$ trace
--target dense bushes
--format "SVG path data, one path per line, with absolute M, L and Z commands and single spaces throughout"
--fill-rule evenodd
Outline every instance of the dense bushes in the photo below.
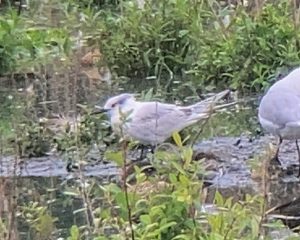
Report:
M 87 1 L 79 5 L 74 0 L 63 4 L 56 2 L 55 11 L 60 13 L 57 28 L 47 26 L 41 27 L 35 22 L 29 21 L 31 14 L 25 11 L 21 17 L 14 12 L 10 12 L 0 19 L 0 55 L 1 61 L 0 74 L 17 70 L 24 69 L 24 65 L 29 67 L 56 53 L 67 53 L 71 46 L 71 42 L 74 38 L 74 33 L 78 30 L 83 31 L 83 37 L 88 43 L 99 47 L 107 64 L 121 79 L 143 79 L 135 82 L 152 87 L 154 82 L 157 89 L 172 91 L 184 84 L 188 84 L 190 88 L 230 86 L 234 88 L 245 90 L 258 90 L 268 84 L 267 80 L 272 77 L 282 67 L 291 68 L 299 64 L 299 46 L 298 42 L 299 32 L 297 21 L 294 16 L 296 12 L 287 0 L 275 4 L 267 3 L 262 6 L 251 9 L 240 4 L 235 6 L 221 5 L 216 1 L 194 1 L 190 0 L 178 1 L 162 1 L 148 0 L 142 9 L 133 1 L 123 1 L 119 3 L 106 1 L 92 5 Z
M 34 20 L 24 16 L 19 16 L 13 9 L 1 15 L 0 18 L 0 75 L 18 72 L 25 73 L 31 70 L 35 66 L 39 64 L 45 64 L 57 56 L 65 54 L 69 51 L 70 43 L 70 37 L 67 31 L 61 28 L 53 28 L 42 26 L 42 23 L 36 23 Z
M 176 145 L 166 151 L 161 145 L 151 157 L 151 166 L 137 167 L 127 177 L 127 148 L 124 143 L 121 152 L 114 149 L 120 146 L 110 131 L 104 115 L 97 118 L 89 115 L 91 110 L 83 104 L 78 104 L 76 93 L 82 46 L 89 45 L 100 48 L 99 64 L 107 64 L 114 74 L 114 82 L 123 85 L 129 92 L 132 83 L 136 92 L 142 89 L 142 98 L 149 100 L 157 97 L 162 98 L 169 95 L 181 98 L 197 96 L 186 93 L 200 88 L 231 87 L 245 91 L 252 90 L 257 91 L 268 85 L 268 81 L 282 67 L 290 68 L 299 64 L 298 26 L 292 17 L 294 11 L 287 1 L 255 7 L 219 5 L 217 1 L 183 0 L 148 0 L 143 8 L 138 7 L 135 1 L 128 1 L 53 0 L 43 2 L 40 7 L 39 1 L 30 1 L 30 8 L 19 15 L 10 10 L 0 17 L 0 75 L 19 72 L 24 73 L 31 71 L 33 77 L 29 80 L 38 82 L 43 95 L 42 102 L 36 100 L 39 91 L 29 84 L 25 90 L 13 95 L 11 89 L 0 96 L 2 111 L 0 117 L 1 153 L 14 152 L 16 161 L 25 156 L 39 156 L 52 153 L 54 149 L 63 154 L 68 163 L 68 171 L 79 169 L 70 185 L 68 178 L 59 184 L 46 180 L 52 186 L 42 185 L 43 193 L 23 187 L 18 195 L 14 185 L 6 196 L 16 198 L 18 202 L 10 201 L 12 211 L 1 222 L 0 236 L 5 236 L 14 230 L 9 223 L 17 220 L 26 224 L 28 240 L 35 236 L 39 239 L 56 239 L 61 237 L 61 229 L 55 229 L 56 222 L 64 223 L 65 207 L 70 206 L 74 215 L 83 213 L 82 222 L 74 221 L 68 239 L 191 239 L 263 239 L 269 237 L 269 231 L 281 229 L 279 223 L 269 222 L 267 218 L 268 190 L 265 182 L 267 178 L 267 164 L 259 165 L 259 176 L 263 176 L 261 191 L 255 196 L 245 195 L 244 199 L 225 198 L 218 193 L 213 197 L 214 211 L 207 211 L 206 190 L 202 178 L 208 173 L 203 159 L 194 160 L 192 147 L 175 132 L 173 136 Z M 100 181 L 83 175 L 82 170 L 98 163 L 98 157 L 100 162 L 113 161 L 122 168 L 121 181 Z M 205 127 L 214 134 L 225 135 L 233 132 L 242 125 L 249 131 L 253 115 L 252 111 L 242 124 L 234 114 L 220 116 L 220 120 L 216 119 L 218 129 L 208 123 Z M 59 114 L 48 118 L 40 118 L 41 114 L 35 104 L 45 106 L 57 101 L 57 106 L 42 109 L 47 113 L 69 98 L 73 108 L 67 108 L 67 115 L 72 109 L 75 114 L 70 116 L 59 115 L 62 108 L 56 107 Z M 58 78 L 52 78 L 43 70 L 50 64 L 63 65 L 59 70 L 68 73 Z M 59 101 L 58 95 L 48 93 L 50 81 L 58 92 L 58 84 L 63 85 L 62 92 L 67 94 Z M 199 135 L 206 136 L 202 126 L 196 124 L 193 138 Z M 224 164 L 218 167 L 213 156 L 213 171 L 221 174 Z M 268 151 L 264 156 L 256 158 L 260 164 L 271 155 Z M 88 85 L 95 89 L 96 79 L 88 79 Z M 57 75 L 61 73 L 55 69 L 48 74 Z M 78 107 L 84 115 L 77 119 Z M 59 211 L 58 218 L 51 214 L 53 210 Z M 148 174 L 152 166 L 156 169 L 156 173 Z M 61 203 L 64 207 L 62 212 L 56 206 Z M 65 65 L 61 62 L 72 63 L 74 68 Z M 82 205 L 71 205 L 79 199 Z M 3 77 L 7 81 L 15 78 Z M 104 88 L 108 95 L 113 94 Z M 12 178 L 19 181 L 24 178 Z M 95 154 L 88 156 L 95 149 Z
M 142 77 L 157 76 L 157 87 L 165 86 L 179 76 L 182 81 L 191 81 L 197 87 L 204 85 L 231 86 L 234 88 L 258 90 L 266 84 L 266 80 L 271 76 L 282 66 L 293 67 L 299 63 L 299 48 L 297 42 L 299 31 L 295 26 L 291 16 L 292 10 L 286 1 L 279 4 L 266 4 L 260 10 L 260 14 L 254 15 L 246 12 L 245 7 L 238 5 L 233 11 L 226 7 L 218 7 L 205 4 L 200 1 L 148 1 L 143 10 L 138 9 L 132 2 L 125 2 L 121 17 L 117 15 L 105 13 L 105 18 L 108 28 L 104 30 L 106 34 L 101 40 L 102 50 L 110 65 L 114 66 L 119 75 L 134 77 Z

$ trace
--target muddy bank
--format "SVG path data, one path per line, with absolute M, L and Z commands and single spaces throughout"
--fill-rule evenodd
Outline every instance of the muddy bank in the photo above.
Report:
M 7 177 L 19 176 L 20 177 L 60 177 L 64 178 L 71 174 L 66 170 L 66 162 L 59 156 L 51 155 L 53 156 L 48 156 L 36 158 L 22 159 L 22 160 L 14 158 L 12 156 L 0 158 L 1 162 L 0 167 L 0 176 Z M 119 174 L 117 167 L 112 163 L 102 163 L 98 164 L 92 163 L 84 166 L 83 172 L 85 176 L 96 176 L 100 177 L 115 176 Z
M 245 186 L 253 184 L 250 168 L 248 160 L 255 158 L 262 159 L 264 151 L 268 148 L 268 144 L 272 143 L 275 148 L 276 142 L 276 138 L 270 136 L 256 137 L 240 136 L 242 137 L 220 137 L 209 139 L 195 145 L 195 152 L 205 157 L 207 161 L 212 161 L 213 167 L 209 170 L 213 172 L 211 179 L 213 183 L 221 187 L 240 186 Z M 53 155 L 39 158 L 17 159 L 12 156 L 4 157 L 3 155 L 0 159 L 0 176 L 8 177 L 15 175 L 27 177 L 34 176 L 47 177 L 52 176 L 57 177 L 64 177 L 69 174 L 66 169 L 66 162 L 62 156 Z M 107 162 L 103 162 L 100 154 L 95 153 L 83 168 L 83 173 L 87 176 L 98 176 L 117 175 L 119 172 L 115 164 Z M 295 144 L 291 141 L 284 141 L 280 153 L 280 160 L 285 168 L 291 168 L 296 170 L 298 163 Z M 283 181 L 292 181 L 297 179 L 293 177 L 292 173 L 283 176 Z

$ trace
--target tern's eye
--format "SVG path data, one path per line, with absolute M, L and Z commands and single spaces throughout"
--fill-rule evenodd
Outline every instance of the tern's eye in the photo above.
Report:
M 112 108 L 114 108 L 117 104 L 118 103 L 114 103 L 113 105 L 112 103 Z

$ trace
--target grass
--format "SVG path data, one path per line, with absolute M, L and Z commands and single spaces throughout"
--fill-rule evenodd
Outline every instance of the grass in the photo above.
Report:
M 1 108 L 0 125 L 1 141 L 8 145 L 1 144 L 1 153 L 11 148 L 17 163 L 23 155 L 39 156 L 49 150 L 48 145 L 59 145 L 59 151 L 82 167 L 87 161 L 87 154 L 93 145 L 104 151 L 116 151 L 111 160 L 122 164 L 127 163 L 125 144 L 122 151 L 117 151 L 121 146 L 117 139 L 112 138 L 104 116 L 93 119 L 88 117 L 89 108 L 82 104 L 93 104 L 93 93 L 100 92 L 97 87 L 105 85 L 101 80 L 82 76 L 83 67 L 92 67 L 98 71 L 103 67 L 110 69 L 112 76 L 112 84 L 105 87 L 99 97 L 103 98 L 116 92 L 132 90 L 142 94 L 145 98 L 184 103 L 196 100 L 198 92 L 205 92 L 229 86 L 242 92 L 258 92 L 268 86 L 278 70 L 283 67 L 292 68 L 300 63 L 299 44 L 299 30 L 292 16 L 296 9 L 287 1 L 281 1 L 277 4 L 265 3 L 259 6 L 247 7 L 239 3 L 234 7 L 222 6 L 216 1 L 153 1 L 148 1 L 144 8 L 139 10 L 133 1 L 101 1 L 94 5 L 93 1 L 78 2 L 74 0 L 52 2 L 45 6 L 33 1 L 31 8 L 20 15 L 12 9 L 7 9 L 0 18 L 0 74 L 6 81 L 0 83 L 9 90 L 0 97 Z M 82 205 L 74 205 L 74 214 L 83 213 L 82 222 L 74 222 L 67 240 L 88 239 L 102 240 L 107 239 L 242 239 L 249 240 L 268 237 L 268 230 L 273 227 L 279 229 L 279 225 L 275 226 L 266 221 L 266 187 L 254 196 L 245 195 L 239 202 L 216 193 L 214 203 L 219 209 L 218 215 L 200 212 L 205 203 L 202 197 L 205 191 L 203 182 L 197 173 L 205 171 L 201 161 L 192 161 L 192 146 L 183 144 L 178 134 L 174 140 L 177 144 L 175 153 L 158 154 L 157 172 L 151 176 L 135 165 L 132 181 L 125 178 L 120 181 L 98 182 L 94 179 L 85 177 L 81 167 L 77 173 L 78 180 L 65 185 L 57 184 L 42 186 L 41 193 L 35 194 L 35 189 L 17 188 L 18 181 L 23 181 L 17 175 L 10 179 L 1 179 L 0 186 L 8 191 L 3 197 L 17 197 L 12 201 L 8 201 L 12 210 L 0 220 L 0 236 L 16 231 L 17 219 L 26 222 L 30 239 L 57 239 L 59 232 L 56 228 L 56 222 L 63 220 L 52 215 L 52 203 L 60 200 L 62 195 L 65 206 L 79 199 Z M 251 110 L 241 111 L 241 119 L 234 113 L 222 113 L 209 121 L 200 138 L 224 135 L 236 135 L 247 130 L 255 132 L 256 120 Z M 57 111 L 69 117 L 79 112 L 84 116 L 77 133 L 67 128 L 59 134 L 50 133 L 38 120 L 41 116 L 48 117 Z M 100 55 L 86 66 L 80 62 L 90 48 L 99 49 Z M 30 96 L 7 97 L 16 93 L 19 87 L 27 88 L 32 83 L 34 88 Z M 142 192 L 132 190 L 139 185 L 155 189 Z M 188 132 L 193 135 L 199 131 L 198 124 Z M 230 20 L 229 26 L 222 23 L 225 17 Z M 9 139 L 17 140 L 17 144 L 9 144 Z M 7 216 L 14 216 L 15 222 L 11 221 Z M 263 168 L 261 174 L 265 176 L 267 172 Z M 83 106 L 79 111 L 77 103 Z M 14 203 L 18 200 L 17 209 Z

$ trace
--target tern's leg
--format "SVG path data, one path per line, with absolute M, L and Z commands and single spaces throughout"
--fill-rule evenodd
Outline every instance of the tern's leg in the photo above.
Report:
M 152 154 L 156 153 L 155 152 L 156 146 L 155 145 L 151 145 L 150 148 Z
M 139 145 L 137 149 L 141 149 L 141 152 L 139 160 L 143 160 L 144 157 L 147 157 L 145 156 L 144 155 L 146 149 L 148 152 L 149 147 L 152 154 L 154 154 L 156 146 L 150 145 Z
M 296 144 L 298 156 L 299 168 L 297 177 L 299 178 L 300 176 L 300 148 L 299 150 L 298 140 L 294 141 L 296 142 Z
M 145 146 L 141 146 L 141 152 L 139 160 L 143 160 L 144 154 L 144 152 Z
M 275 155 L 271 160 L 271 162 L 274 162 L 280 165 L 281 165 L 281 163 L 279 159 L 279 152 L 282 141 L 283 141 L 281 137 L 279 137 L 279 141 Z

